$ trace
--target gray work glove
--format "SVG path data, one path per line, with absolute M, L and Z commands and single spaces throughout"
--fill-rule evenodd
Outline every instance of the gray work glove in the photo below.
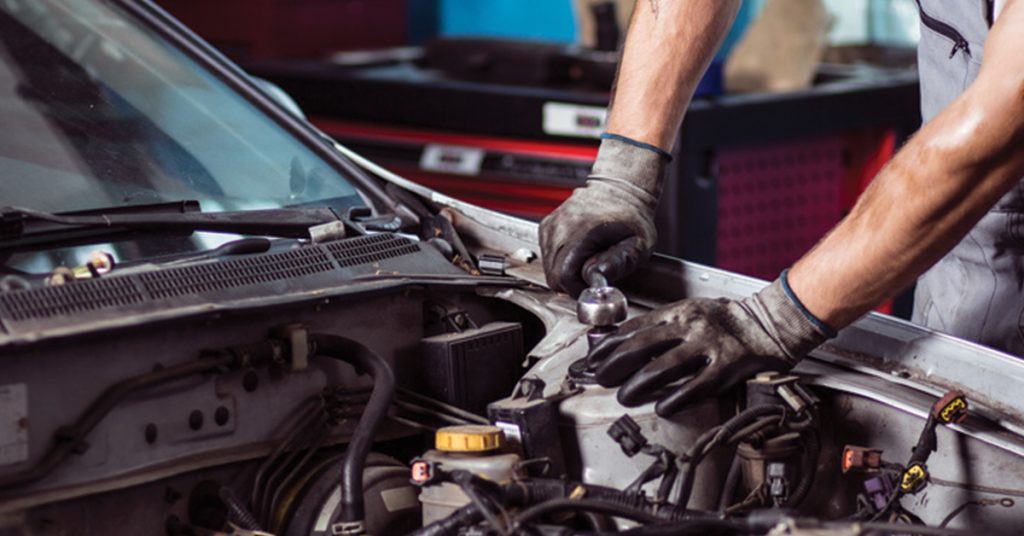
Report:
M 599 384 L 608 387 L 621 385 L 616 397 L 623 406 L 634 406 L 656 400 L 656 414 L 665 417 L 671 416 L 688 404 L 709 396 L 718 395 L 759 372 L 788 370 L 804 356 L 827 339 L 835 336 L 835 331 L 811 315 L 788 289 L 784 272 L 782 277 L 752 296 L 741 300 L 697 298 L 681 300 L 625 322 L 618 331 L 598 344 L 587 357 Z
M 565 291 L 576 297 L 587 285 L 582 274 L 584 265 L 589 261 L 612 282 L 628 275 L 649 258 L 657 238 L 654 219 L 665 168 L 670 156 L 655 147 L 628 141 L 607 138 L 602 141 L 591 175 L 584 186 L 576 189 L 570 197 L 540 223 L 540 243 L 547 282 L 552 289 Z

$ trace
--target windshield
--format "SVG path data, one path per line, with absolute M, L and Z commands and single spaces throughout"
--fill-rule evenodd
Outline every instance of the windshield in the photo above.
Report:
M 339 209 L 362 203 L 355 189 L 329 165 L 245 99 L 150 30 L 109 3 L 98 0 L 0 0 L 0 204 L 23 206 L 50 212 L 58 212 L 197 199 L 205 212 L 319 204 Z M 145 243 L 120 243 L 109 246 L 119 258 L 166 254 L 212 247 L 230 237 L 199 234 L 189 237 L 146 239 Z M 6 264 L 41 269 L 75 261 L 86 252 L 63 250 L 17 255 Z

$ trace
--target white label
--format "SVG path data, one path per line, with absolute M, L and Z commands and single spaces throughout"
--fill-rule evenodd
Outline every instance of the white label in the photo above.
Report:
M 555 102 L 546 102 L 543 108 L 543 129 L 546 134 L 555 135 L 594 138 L 599 138 L 600 134 L 604 132 L 607 118 L 607 107 L 587 106 Z
M 429 144 L 424 147 L 419 164 L 421 169 L 428 171 L 453 174 L 474 176 L 479 174 L 485 153 L 483 149 L 477 148 L 437 144 Z
M 419 500 L 417 495 L 413 488 L 407 486 L 382 491 L 380 495 L 386 509 L 391 512 L 413 508 L 419 505 Z
M 12 384 L 8 385 L 0 385 L 0 466 L 22 462 L 28 459 L 28 415 L 27 386 L 23 384 Z
M 523 442 L 520 428 L 515 424 L 503 422 L 497 422 L 494 424 L 504 432 L 506 439 L 519 443 Z

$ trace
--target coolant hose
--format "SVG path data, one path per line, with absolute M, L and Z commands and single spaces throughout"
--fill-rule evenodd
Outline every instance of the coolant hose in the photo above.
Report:
M 368 373 L 373 380 L 372 392 L 347 447 L 341 473 L 341 522 L 350 523 L 364 522 L 365 513 L 362 481 L 365 464 L 378 428 L 385 419 L 395 393 L 394 373 L 388 363 L 361 344 L 339 336 L 320 334 L 310 334 L 311 354 L 338 359 L 352 364 L 358 373 Z

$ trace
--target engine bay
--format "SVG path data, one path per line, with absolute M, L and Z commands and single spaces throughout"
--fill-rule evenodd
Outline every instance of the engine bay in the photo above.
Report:
M 118 269 L 107 276 L 60 286 L 41 286 L 0 294 L 5 343 L 0 394 L 5 414 L 16 416 L 17 429 L 4 431 L 0 462 L 0 534 L 579 534 L 624 531 L 641 534 L 854 534 L 870 532 L 960 533 L 949 526 L 1001 533 L 1018 526 L 1021 441 L 1012 426 L 960 389 L 926 392 L 823 360 L 810 359 L 790 374 L 762 374 L 729 397 L 702 402 L 667 420 L 655 415 L 652 405 L 624 409 L 612 390 L 589 381 L 585 365 L 590 327 L 577 321 L 575 301 L 508 274 L 472 275 L 452 262 L 450 251 L 401 235 L 382 232 L 316 244 L 281 240 L 266 252 Z M 646 309 L 634 302 L 631 315 Z
M 539 259 L 537 225 L 461 202 L 396 175 L 325 136 L 287 104 L 147 0 L 0 1 L 2 107 L 5 204 L 0 222 L 0 536 L 129 535 L 201 536 L 420 535 L 723 534 L 833 536 L 860 534 L 1020 534 L 1024 518 L 1024 409 L 1017 394 L 1024 379 L 1024 364 L 1017 358 L 882 315 L 866 315 L 784 374 L 760 374 L 725 395 L 693 404 L 668 418 L 658 417 L 653 402 L 625 408 L 614 390 L 595 383 L 590 348 L 628 319 L 682 298 L 743 298 L 760 289 L 765 282 L 655 254 L 617 290 L 598 283 L 582 302 L 549 290 Z

